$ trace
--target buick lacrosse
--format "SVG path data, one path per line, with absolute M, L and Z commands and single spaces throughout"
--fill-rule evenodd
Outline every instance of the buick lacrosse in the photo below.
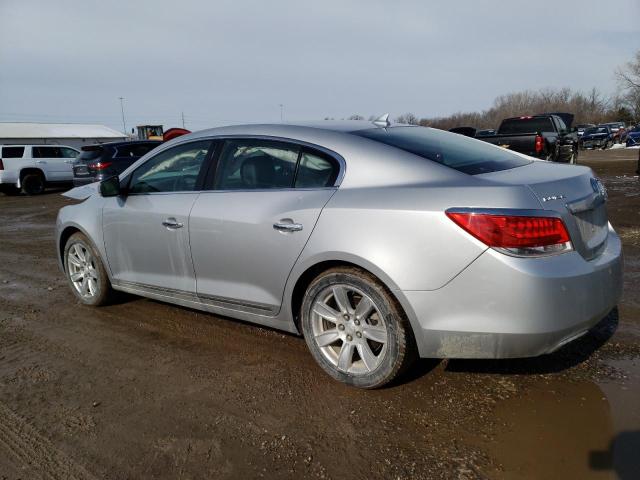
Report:
M 65 194 L 82 202 L 62 208 L 57 219 L 57 255 L 72 291 L 82 304 L 106 305 L 118 290 L 302 334 L 314 359 L 332 378 L 364 389 L 382 386 L 408 367 L 416 357 L 457 358 L 503 358 L 545 355 L 584 334 L 616 305 L 622 291 L 622 243 L 607 220 L 605 188 L 588 167 L 544 162 L 457 134 L 422 127 L 392 124 L 384 117 L 373 123 L 356 121 L 307 124 L 244 125 L 211 129 L 176 138 L 147 154 L 118 176 L 72 190 Z

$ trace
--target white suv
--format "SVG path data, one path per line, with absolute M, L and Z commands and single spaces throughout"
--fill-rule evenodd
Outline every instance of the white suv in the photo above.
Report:
M 72 147 L 53 145 L 0 145 L 0 190 L 7 194 L 17 193 L 21 190 L 28 195 L 32 195 L 42 193 L 47 185 L 51 184 L 72 182 L 73 178 L 72 166 L 80 152 Z

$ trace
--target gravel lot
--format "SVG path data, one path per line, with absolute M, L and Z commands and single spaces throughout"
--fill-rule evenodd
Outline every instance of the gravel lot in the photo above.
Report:
M 623 238 L 626 262 L 624 299 L 591 333 L 552 355 L 531 359 L 495 361 L 422 361 L 395 385 L 378 391 L 359 391 L 332 381 L 315 364 L 300 337 L 133 296 L 114 306 L 96 309 L 78 305 L 68 288 L 54 258 L 53 231 L 57 210 L 67 202 L 57 191 L 36 197 L 0 197 L 0 479 L 264 478 L 640 478 L 640 180 L 634 175 L 638 150 L 583 151 L 579 160 L 596 170 L 610 190 L 610 220 Z

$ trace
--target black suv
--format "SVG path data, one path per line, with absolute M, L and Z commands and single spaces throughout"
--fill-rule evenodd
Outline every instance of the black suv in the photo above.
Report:
M 73 167 L 73 180 L 74 186 L 79 186 L 103 180 L 119 174 L 141 157 L 161 144 L 163 142 L 157 141 L 129 141 L 125 142 L 115 142 L 81 147 L 81 153 L 78 158 Z

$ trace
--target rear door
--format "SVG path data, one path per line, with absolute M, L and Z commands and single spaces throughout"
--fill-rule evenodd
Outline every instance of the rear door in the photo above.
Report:
M 225 141 L 218 158 L 216 175 L 212 182 L 213 190 L 201 193 L 194 205 L 189 222 L 191 251 L 197 280 L 197 293 L 201 300 L 215 306 L 273 316 L 279 310 L 286 281 L 294 264 L 311 234 L 322 209 L 335 192 L 341 166 L 339 159 L 329 153 L 306 148 L 296 144 L 258 139 L 234 139 Z
M 103 209 L 103 231 L 108 263 L 115 281 L 122 286 L 158 291 L 168 291 L 174 294 L 186 293 L 193 295 L 195 291 L 195 278 L 189 245 L 189 214 L 199 193 L 207 166 L 208 153 L 212 142 L 207 139 L 183 143 L 162 151 L 147 160 L 129 175 L 127 197 L 106 197 Z

